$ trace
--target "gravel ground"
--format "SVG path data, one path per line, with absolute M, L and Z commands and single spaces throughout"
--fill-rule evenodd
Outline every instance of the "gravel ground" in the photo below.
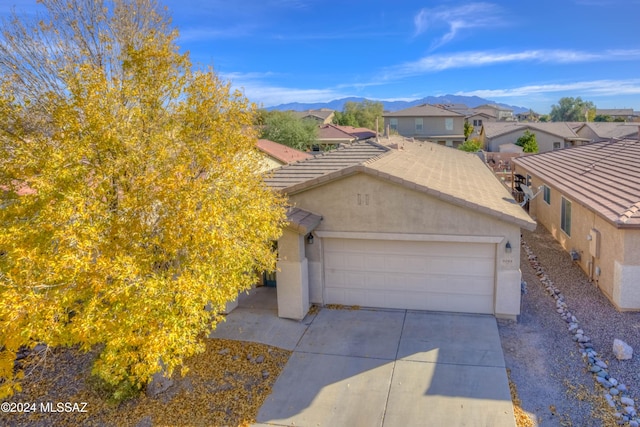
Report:
M 528 413 L 535 426 L 591 426 L 618 425 L 613 415 L 615 410 L 609 408 L 604 399 L 604 389 L 597 385 L 582 356 L 582 349 L 573 340 L 567 324 L 556 311 L 556 302 L 544 288 L 530 264 L 526 252 L 521 250 L 521 267 L 527 291 L 523 297 L 522 312 L 518 322 L 499 320 L 498 324 L 507 368 L 511 371 L 511 380 L 516 386 L 522 409 Z M 609 375 L 628 386 L 628 396 L 635 400 L 637 409 L 640 396 L 640 338 L 640 312 L 618 312 L 604 295 L 586 276 L 543 226 L 533 232 L 523 231 L 523 240 L 535 254 L 548 276 L 564 296 L 568 308 L 578 320 L 580 326 L 591 339 L 594 348 L 608 365 Z M 635 353 L 632 360 L 618 361 L 611 350 L 614 338 L 621 339 L 634 348 Z

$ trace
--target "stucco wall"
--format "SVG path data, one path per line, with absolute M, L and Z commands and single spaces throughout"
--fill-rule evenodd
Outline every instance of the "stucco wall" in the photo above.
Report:
M 492 138 L 486 138 L 487 151 L 498 152 L 500 145 L 510 143 L 516 143 L 518 138 L 524 135 L 526 129 L 520 129 Z M 553 135 L 537 130 L 529 130 L 536 135 L 536 141 L 540 152 L 552 151 L 554 142 L 560 143 L 560 147 L 564 149 L 564 139 L 559 136 Z
M 323 219 L 316 231 L 425 234 L 471 236 L 501 236 L 496 246 L 496 314 L 511 318 L 520 313 L 520 273 L 519 268 L 520 228 L 487 215 L 451 204 L 422 193 L 364 174 L 356 174 L 301 193 L 289 195 L 290 203 L 303 209 L 322 214 Z M 306 245 L 306 255 L 309 261 L 310 281 L 310 297 L 312 302 L 322 303 L 322 239 L 316 239 L 312 245 Z M 508 240 L 513 251 L 507 254 L 503 248 Z
M 463 135 L 464 131 L 464 117 L 461 116 L 449 117 L 453 119 L 453 126 L 452 130 L 447 130 L 445 125 L 446 119 L 445 117 L 423 117 L 423 128 L 422 132 L 416 132 L 415 119 L 419 117 L 395 117 L 398 121 L 398 126 L 397 130 L 400 135 L 407 137 L 427 138 L 431 135 Z M 390 117 L 385 117 L 385 129 L 390 123 Z
M 585 273 L 619 309 L 640 309 L 640 270 L 626 269 L 631 266 L 640 266 L 640 230 L 629 230 L 617 228 L 613 224 L 550 185 L 520 166 L 516 166 L 516 173 L 532 176 L 531 186 L 535 194 L 539 186 L 545 184 L 551 189 L 550 204 L 545 203 L 542 191 L 530 204 L 530 215 L 548 230 L 567 252 L 574 250 L 580 254 L 580 260 L 576 262 Z M 571 202 L 571 235 L 567 235 L 561 228 L 561 212 L 562 196 Z M 592 256 L 590 249 L 591 241 L 588 237 L 594 228 L 600 234 L 599 256 Z M 632 291 L 630 287 L 637 287 L 639 292 Z

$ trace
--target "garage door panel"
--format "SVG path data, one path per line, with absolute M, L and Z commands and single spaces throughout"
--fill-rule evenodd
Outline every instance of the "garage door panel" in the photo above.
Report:
M 324 239 L 325 281 L 325 302 L 329 304 L 355 305 L 376 307 L 483 313 L 493 313 L 495 258 L 495 245 L 491 244 L 367 240 L 349 239 Z

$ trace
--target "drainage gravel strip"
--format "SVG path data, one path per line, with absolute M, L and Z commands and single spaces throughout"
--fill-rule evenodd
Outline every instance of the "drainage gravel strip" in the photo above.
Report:
M 534 253 L 523 239 L 522 246 L 526 253 L 529 261 L 539 279 L 549 294 L 556 302 L 557 311 L 561 317 L 568 325 L 568 331 L 573 335 L 573 339 L 579 346 L 588 371 L 592 373 L 594 378 L 605 390 L 604 396 L 612 410 L 616 411 L 615 416 L 621 425 L 627 423 L 631 427 L 640 427 L 640 420 L 638 416 L 634 400 L 628 394 L 627 386 L 608 374 L 608 365 L 598 356 L 598 352 L 594 348 L 590 338 L 580 326 L 578 319 L 570 311 L 561 292 L 547 274 Z

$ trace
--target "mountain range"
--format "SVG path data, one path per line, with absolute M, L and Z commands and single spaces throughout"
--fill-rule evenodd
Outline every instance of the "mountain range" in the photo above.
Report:
M 445 95 L 441 96 L 428 96 L 424 98 L 411 101 L 374 101 L 382 103 L 385 111 L 391 112 L 400 110 L 418 105 L 427 104 L 464 104 L 471 108 L 486 104 L 493 104 L 513 110 L 514 113 L 523 113 L 531 110 L 528 108 L 500 103 L 475 96 Z M 346 102 L 363 102 L 367 98 L 355 97 L 348 97 L 321 103 L 290 103 L 265 108 L 268 110 L 279 110 L 284 111 L 288 110 L 299 111 L 314 110 L 324 108 L 333 110 L 342 111 Z

